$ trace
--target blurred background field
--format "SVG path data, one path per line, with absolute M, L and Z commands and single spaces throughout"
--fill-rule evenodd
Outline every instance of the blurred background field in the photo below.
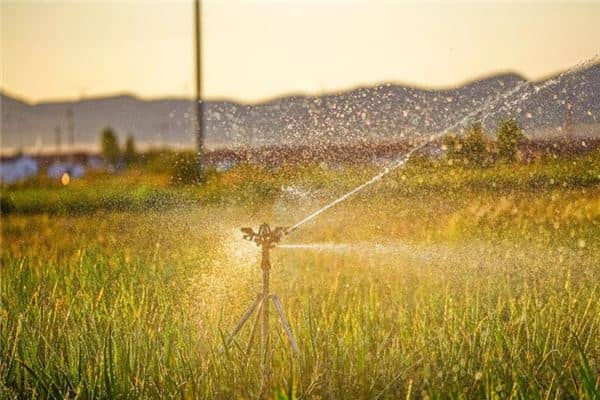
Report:
M 273 387 L 266 392 L 279 398 L 384 398 L 417 397 L 557 398 L 572 397 L 595 398 L 598 394 L 600 308 L 598 259 L 600 254 L 600 161 L 597 151 L 586 156 L 546 159 L 531 163 L 499 163 L 485 167 L 448 165 L 447 160 L 419 159 L 305 227 L 274 251 L 273 290 L 281 295 L 302 353 L 296 358 L 291 354 L 282 331 L 274 330 Z M 203 185 L 181 185 L 169 175 L 132 167 L 117 174 L 94 174 L 64 185 L 58 182 L 30 182 L 3 189 L 1 314 L 2 359 L 0 369 L 3 397 L 120 397 L 243 398 L 264 396 L 258 354 L 243 358 L 245 330 L 237 347 L 221 353 L 223 339 L 258 289 L 258 248 L 242 240 L 238 228 L 261 221 L 289 224 L 369 177 L 375 169 L 358 165 L 327 168 L 323 165 L 288 166 L 273 171 L 243 163 L 227 172 L 210 172 Z

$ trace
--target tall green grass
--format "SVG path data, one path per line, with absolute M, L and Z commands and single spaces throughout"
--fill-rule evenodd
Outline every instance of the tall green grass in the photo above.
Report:
M 246 359 L 244 352 L 248 326 L 229 351 L 221 351 L 224 338 L 257 293 L 260 278 L 257 247 L 240 239 L 238 227 L 265 221 L 289 224 L 369 172 L 287 171 L 287 178 L 251 181 L 240 171 L 220 177 L 211 190 L 236 196 L 233 189 L 240 186 L 253 196 L 240 195 L 227 203 L 202 201 L 180 202 L 180 197 L 197 196 L 201 189 L 179 189 L 155 186 L 177 198 L 165 208 L 111 209 L 100 207 L 77 213 L 47 209 L 3 216 L 0 293 L 0 398 L 300 398 L 598 398 L 600 361 L 600 188 L 597 184 L 532 185 L 510 181 L 510 173 L 502 169 L 463 172 L 464 191 L 434 190 L 428 173 L 415 167 L 356 197 L 285 240 L 290 243 L 350 243 L 346 251 L 274 249 L 272 288 L 281 297 L 300 348 L 300 355 L 294 357 L 272 312 L 273 385 L 264 389 L 257 350 Z M 504 175 L 508 182 L 504 192 L 469 182 L 490 181 L 480 174 Z M 287 196 L 283 185 L 294 185 L 316 195 Z M 331 189 L 323 187 L 332 175 L 343 177 Z M 273 188 L 262 194 L 255 187 Z

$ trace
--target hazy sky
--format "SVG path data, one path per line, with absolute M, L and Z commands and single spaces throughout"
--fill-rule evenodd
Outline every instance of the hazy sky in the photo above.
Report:
M 398 82 L 430 87 L 455 85 L 473 78 L 501 71 L 515 71 L 534 79 L 552 74 L 600 53 L 600 2 L 490 1 L 457 2 L 448 0 L 433 2 L 414 1 L 270 0 L 203 0 L 205 97 L 230 98 L 246 101 L 260 100 L 288 93 L 315 93 L 383 82 Z M 194 88 L 193 67 L 193 0 L 99 0 L 57 1 L 0 0 L 1 52 L 0 87 L 10 93 L 32 101 L 73 98 L 128 92 L 144 97 L 191 96 Z

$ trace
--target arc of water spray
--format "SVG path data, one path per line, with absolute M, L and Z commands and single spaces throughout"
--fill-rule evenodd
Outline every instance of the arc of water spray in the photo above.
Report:
M 295 231 L 309 221 L 367 187 L 378 181 L 391 172 L 403 166 L 413 154 L 438 138 L 444 136 L 452 130 L 468 121 L 487 108 L 496 104 L 502 99 L 506 100 L 517 93 L 524 88 L 532 84 L 530 81 L 521 81 L 511 89 L 497 94 L 494 98 L 486 102 L 481 106 L 446 128 L 440 132 L 431 136 L 426 140 L 411 149 L 406 153 L 383 168 L 382 171 L 367 181 L 339 197 L 323 207 L 315 211 L 296 223 L 286 229 L 286 235 Z M 555 84 L 565 75 L 576 69 L 580 69 L 595 62 L 598 58 L 598 54 L 593 57 L 577 64 L 558 75 L 557 77 L 537 88 L 537 92 Z M 511 107 L 521 101 L 525 100 L 528 96 L 523 96 L 512 102 Z M 484 118 L 494 115 L 506 108 L 502 107 L 498 110 L 487 114 Z
M 543 90 L 558 83 L 564 76 L 574 71 L 586 68 L 590 65 L 597 63 L 599 59 L 600 54 L 597 54 L 592 57 L 576 64 L 564 71 L 555 77 L 534 88 L 536 93 L 538 93 Z M 520 102 L 521 102 L 529 98 L 531 93 L 526 92 L 519 98 L 513 101 L 507 105 L 506 103 L 496 110 L 486 114 L 482 118 L 482 123 L 489 118 L 499 113 L 504 110 L 506 110 Z M 528 81 L 522 86 L 524 87 L 531 86 L 534 82 Z
M 477 114 L 483 109 L 489 105 L 487 101 L 485 105 L 470 113 L 454 124 L 448 127 L 438 134 L 430 136 L 429 139 L 414 147 L 406 153 L 397 159 L 393 161 L 380 172 L 367 181 L 321 208 L 312 213 L 287 229 L 286 234 L 291 233 L 310 220 L 316 217 L 327 210 L 344 201 L 351 196 L 378 181 L 388 174 L 404 165 L 413 154 L 437 138 L 444 135 L 456 127 L 460 125 Z M 511 96 L 515 92 L 519 90 L 523 83 L 521 83 L 514 88 L 506 92 L 507 96 Z M 500 100 L 502 93 L 493 100 L 496 102 Z

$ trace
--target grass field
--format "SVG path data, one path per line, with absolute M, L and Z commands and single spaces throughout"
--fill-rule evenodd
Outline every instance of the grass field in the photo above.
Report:
M 164 178 L 132 174 L 115 177 L 98 176 L 65 187 L 25 185 L 2 190 L 13 210 L 2 218 L 0 341 L 0 398 L 9 398 L 355 398 L 600 398 L 600 165 L 597 155 L 583 159 L 472 169 L 410 166 L 326 213 L 283 241 L 287 244 L 308 244 L 307 248 L 282 248 L 273 250 L 272 290 L 280 295 L 301 350 L 299 357 L 292 354 L 272 312 L 273 385 L 264 389 L 258 351 L 244 357 L 248 326 L 230 351 L 220 351 L 225 337 L 260 289 L 259 249 L 240 238 L 239 227 L 262 223 L 291 224 L 370 175 L 369 168 L 326 169 L 315 167 L 288 169 L 274 174 L 244 166 L 212 178 L 204 187 L 170 187 Z

